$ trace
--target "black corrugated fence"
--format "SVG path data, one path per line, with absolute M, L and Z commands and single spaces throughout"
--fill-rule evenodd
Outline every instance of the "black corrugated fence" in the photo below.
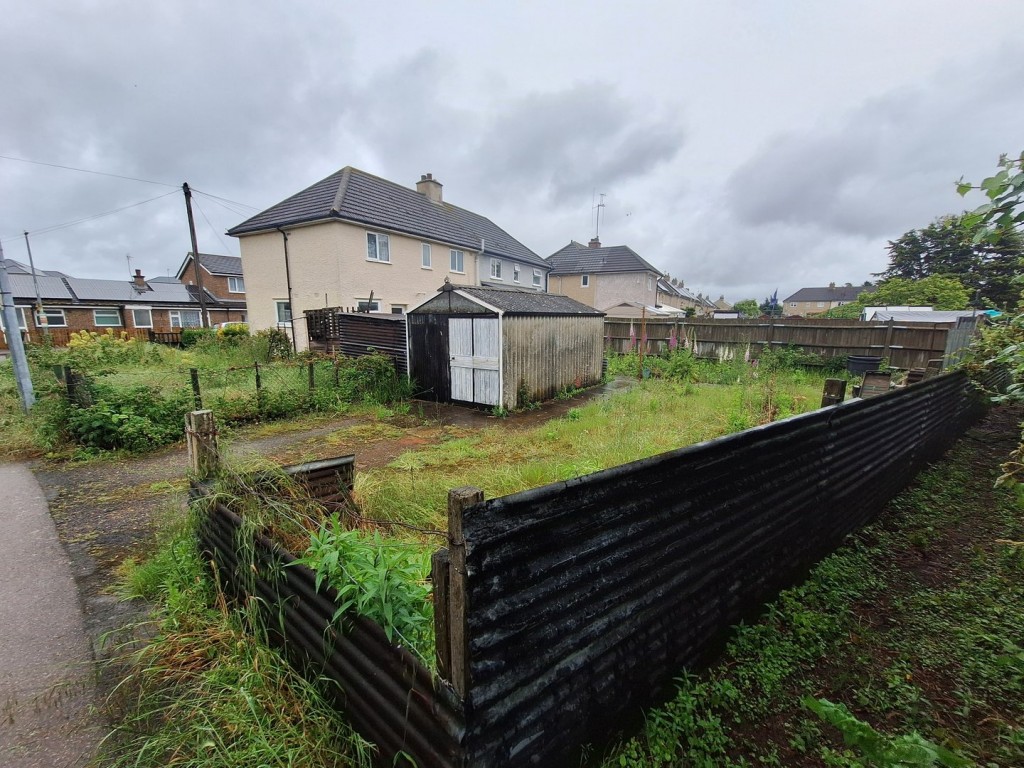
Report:
M 867 523 L 930 460 L 941 454 L 984 409 L 962 372 L 939 377 L 871 400 L 854 401 L 581 478 L 477 504 L 464 513 L 468 674 L 465 750 L 468 766 L 562 766 L 572 764 L 581 744 L 603 744 L 639 711 L 668 694 L 673 678 L 717 650 L 727 628 L 754 614 L 781 589 L 798 581 L 812 564 L 835 549 L 846 535 Z
M 449 496 L 449 546 L 434 556 L 435 618 L 439 667 L 451 682 L 439 681 L 408 652 L 389 644 L 380 626 L 355 618 L 341 634 L 333 623 L 333 590 L 315 587 L 315 576 L 274 543 L 260 536 L 247 546 L 239 545 L 240 518 L 220 504 L 213 505 L 200 530 L 201 546 L 217 565 L 222 583 L 235 595 L 257 594 L 291 659 L 338 684 L 332 691 L 355 727 L 377 745 L 384 764 L 404 752 L 422 768 L 572 765 L 583 744 L 603 745 L 637 714 L 669 694 L 675 676 L 708 660 L 720 647 L 730 627 L 754 615 L 783 588 L 797 582 L 813 564 L 834 550 L 845 536 L 871 521 L 926 463 L 940 456 L 986 408 L 965 374 L 944 375 L 867 400 L 857 400 L 579 478 L 488 501 L 475 489 L 456 489 Z M 296 473 L 325 494 L 350 481 L 351 457 L 297 467 Z
M 333 355 L 340 354 L 350 357 L 358 357 L 378 352 L 391 358 L 399 375 L 409 375 L 406 336 L 406 315 L 400 314 L 346 312 L 339 308 L 325 308 L 305 311 L 310 347 Z

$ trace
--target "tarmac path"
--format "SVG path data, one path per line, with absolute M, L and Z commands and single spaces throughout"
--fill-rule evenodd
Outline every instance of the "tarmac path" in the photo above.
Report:
M 0 541 L 5 549 L 0 557 L 0 765 L 9 768 L 60 768 L 87 765 L 102 734 L 91 709 L 95 686 L 91 645 L 85 632 L 79 597 L 66 554 L 60 543 L 41 488 L 27 465 L 21 464 L 0 464 Z

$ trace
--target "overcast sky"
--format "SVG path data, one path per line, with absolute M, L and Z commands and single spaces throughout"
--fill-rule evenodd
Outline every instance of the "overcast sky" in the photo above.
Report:
M 409 186 L 427 171 L 444 183 L 444 199 L 487 216 L 541 256 L 594 235 L 594 193 L 606 194 L 600 235 L 604 245 L 626 244 L 694 289 L 733 301 L 835 282 L 861 283 L 886 267 L 886 241 L 976 203 L 955 195 L 955 179 L 979 180 L 993 171 L 999 154 L 1024 151 L 1024 2 L 928 0 L 645 2 L 398 2 L 376 3 L 235 1 L 99 2 L 0 0 L 0 155 L 160 182 L 166 187 L 0 158 L 0 233 L 6 258 L 27 261 L 22 231 L 29 229 L 36 266 L 84 277 L 127 278 L 130 264 L 149 277 L 174 273 L 190 247 L 180 184 L 194 187 L 200 251 L 239 254 L 226 229 L 348 164 Z M 63 229 L 44 230 L 159 197 L 165 197 Z

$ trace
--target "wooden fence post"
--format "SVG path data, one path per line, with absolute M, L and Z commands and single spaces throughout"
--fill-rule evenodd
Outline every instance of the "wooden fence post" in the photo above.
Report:
M 190 368 L 190 373 L 191 383 L 194 399 L 194 406 L 197 411 L 202 410 L 202 402 L 198 370 L 195 368 Z
M 315 362 L 308 362 L 308 389 L 312 392 L 315 388 Z
M 883 357 L 887 359 L 890 358 L 891 347 L 893 338 L 894 324 L 894 320 L 890 318 L 887 323 L 886 337 L 883 352 Z
M 821 405 L 822 408 L 843 402 L 845 396 L 847 380 L 830 378 L 825 381 Z
M 188 452 L 189 468 L 192 475 L 199 480 L 204 480 L 215 474 L 219 467 L 220 460 L 217 443 L 217 434 L 213 412 L 209 410 L 192 411 L 186 415 L 186 433 Z
M 448 679 L 459 696 L 465 699 L 469 688 L 468 639 L 467 634 L 467 581 L 465 540 L 463 534 L 463 514 L 465 509 L 483 501 L 484 497 L 483 491 L 474 487 L 462 487 L 449 490 L 448 503 L 449 567 L 448 600 L 449 604 L 448 621 L 450 664 L 450 675 Z
M 443 547 L 434 553 L 431 560 L 431 578 L 433 586 L 434 620 L 436 651 L 437 673 L 442 679 L 449 679 L 451 667 L 451 654 L 449 624 L 449 613 L 450 609 L 449 592 L 450 569 L 449 550 Z

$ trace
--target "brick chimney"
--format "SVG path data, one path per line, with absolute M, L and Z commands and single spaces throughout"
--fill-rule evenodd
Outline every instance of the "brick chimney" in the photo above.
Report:
M 140 269 L 135 269 L 135 273 L 133 279 L 134 284 L 137 289 L 142 290 L 147 290 L 148 287 L 142 274 Z
M 442 184 L 433 178 L 431 172 L 421 176 L 421 178 L 416 184 L 416 190 L 433 202 L 439 204 L 443 203 L 442 196 Z
M 601 248 L 601 243 L 596 236 L 589 241 L 588 246 L 590 248 Z

